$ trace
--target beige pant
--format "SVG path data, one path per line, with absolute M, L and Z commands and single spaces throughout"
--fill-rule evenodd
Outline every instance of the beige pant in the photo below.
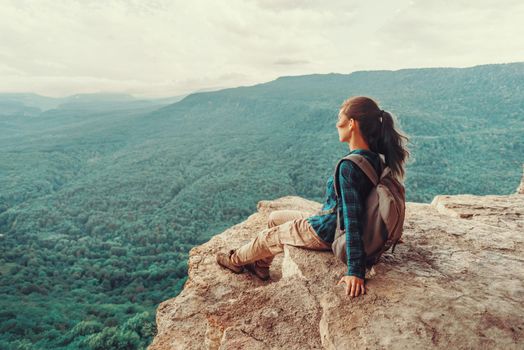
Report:
M 259 266 L 264 267 L 269 267 L 275 255 L 283 251 L 285 245 L 290 245 L 315 250 L 331 250 L 331 245 L 322 241 L 317 235 L 306 219 L 311 214 L 297 210 L 278 210 L 273 212 L 269 215 L 268 222 L 268 228 L 261 231 L 249 242 L 237 249 L 231 256 L 232 263 L 239 266 L 254 262 Z

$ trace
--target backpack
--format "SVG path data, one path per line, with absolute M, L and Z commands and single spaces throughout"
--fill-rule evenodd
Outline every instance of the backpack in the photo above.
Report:
M 339 199 L 337 171 L 342 161 L 347 160 L 353 161 L 371 180 L 373 187 L 365 200 L 365 204 L 362 221 L 362 238 L 364 250 L 366 254 L 366 268 L 376 264 L 381 256 L 385 252 L 392 246 L 392 254 L 403 232 L 403 226 L 405 215 L 405 189 L 402 183 L 395 178 L 380 155 L 381 173 L 380 178 L 371 163 L 363 156 L 356 154 L 350 154 L 339 160 L 335 168 L 334 183 L 338 207 Z M 336 207 L 337 217 L 337 225 L 331 251 L 343 262 L 347 264 L 346 243 L 346 237 L 345 230 L 341 230 L 339 211 Z

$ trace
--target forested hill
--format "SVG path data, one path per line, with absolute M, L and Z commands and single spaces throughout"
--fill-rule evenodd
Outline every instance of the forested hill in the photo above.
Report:
M 367 95 L 377 98 L 382 106 L 397 115 L 401 126 L 411 137 L 413 154 L 406 183 L 408 200 L 427 202 L 437 193 L 503 194 L 512 191 L 519 176 L 524 122 L 524 63 L 497 65 L 486 65 L 467 68 L 442 68 L 406 69 L 395 71 L 367 71 L 348 74 L 320 74 L 292 77 L 283 77 L 268 83 L 191 95 L 179 102 L 156 111 L 147 119 L 147 123 L 153 121 L 156 127 L 155 134 L 187 139 L 199 144 L 204 156 L 227 154 L 227 163 L 218 162 L 220 166 L 240 167 L 244 158 L 249 156 L 255 160 L 257 151 L 268 156 L 258 159 L 261 168 L 273 167 L 280 176 L 286 173 L 298 195 L 318 200 L 322 199 L 322 181 L 330 173 L 337 158 L 347 150 L 347 145 L 338 142 L 335 124 L 339 106 L 345 98 L 355 95 Z M 240 160 L 231 156 L 235 149 Z M 494 174 L 503 175 L 493 182 Z M 266 183 L 265 173 L 260 179 Z
M 524 62 L 463 68 L 437 68 L 355 72 L 351 74 L 321 74 L 280 78 L 264 84 L 192 94 L 173 104 L 139 102 L 122 97 L 105 99 L 80 99 L 64 102 L 0 96 L 0 106 L 7 106 L 0 115 L 0 311 L 1 349 L 36 344 L 34 348 L 116 348 L 116 344 L 138 348 L 151 340 L 154 311 L 158 303 L 176 295 L 186 279 L 187 250 L 253 214 L 257 202 L 292 195 L 323 202 L 326 181 L 337 159 L 348 151 L 347 144 L 339 143 L 335 123 L 341 102 L 352 95 L 366 95 L 376 98 L 383 108 L 394 113 L 411 140 L 412 157 L 406 173 L 407 201 L 429 202 L 436 194 L 511 194 L 519 183 L 524 150 Z

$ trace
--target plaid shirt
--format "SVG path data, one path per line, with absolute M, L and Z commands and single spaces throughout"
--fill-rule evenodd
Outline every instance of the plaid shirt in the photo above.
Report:
M 354 163 L 348 160 L 341 163 L 339 169 L 339 182 L 341 189 L 338 208 L 340 217 L 344 219 L 340 224 L 341 229 L 344 229 L 346 233 L 346 251 L 348 259 L 347 264 L 348 267 L 347 276 L 355 276 L 364 279 L 365 273 L 365 252 L 363 248 L 362 238 L 362 224 L 361 220 L 365 204 L 365 200 L 373 186 L 371 181 L 361 169 Z M 333 243 L 336 226 L 337 212 L 327 214 L 310 216 L 307 219 L 321 240 L 329 244 Z M 327 211 L 334 208 L 337 202 L 336 194 L 334 188 L 333 174 L 327 179 L 326 200 L 320 211 Z M 372 163 L 375 169 L 380 170 L 380 163 L 379 154 L 369 150 L 359 149 L 354 149 L 347 154 L 356 153 L 362 155 Z

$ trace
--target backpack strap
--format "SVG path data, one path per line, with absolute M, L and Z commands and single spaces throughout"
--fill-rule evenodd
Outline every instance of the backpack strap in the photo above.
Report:
M 363 156 L 358 154 L 353 154 L 343 158 L 348 159 L 350 159 L 355 162 L 368 177 L 375 187 L 378 184 L 379 180 L 378 175 L 376 171 L 369 161 Z
M 363 156 L 358 154 L 350 154 L 340 159 L 335 168 L 334 175 L 335 192 L 338 198 L 339 197 L 338 186 L 338 179 L 337 175 L 339 166 L 345 159 L 352 161 L 359 166 L 359 167 L 368 177 L 372 181 L 373 187 L 377 185 L 379 181 L 379 177 L 375 169 L 371 163 Z M 381 156 L 379 154 L 381 173 L 381 178 L 385 175 L 383 170 L 386 166 Z
M 333 178 L 334 182 L 335 193 L 337 198 L 337 205 L 331 210 L 336 210 L 337 214 L 337 227 L 336 231 L 338 232 L 340 227 L 340 218 L 338 204 L 338 198 L 340 197 L 338 189 L 338 169 L 343 160 L 348 160 L 353 161 L 368 177 L 371 181 L 374 187 L 378 184 L 379 178 L 377 173 L 373 166 L 364 156 L 357 154 L 350 154 L 340 159 L 337 163 L 335 167 L 334 174 Z M 381 179 L 384 174 L 385 163 L 379 154 L 381 173 Z
M 394 253 L 394 250 L 398 242 L 398 240 L 396 240 L 392 247 L 392 249 L 391 253 Z

